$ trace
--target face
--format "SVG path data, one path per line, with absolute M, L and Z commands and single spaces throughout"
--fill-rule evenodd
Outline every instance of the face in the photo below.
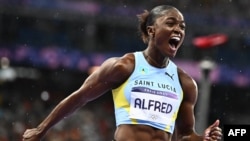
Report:
M 176 55 L 177 51 L 183 42 L 185 35 L 185 24 L 183 15 L 177 10 L 175 9 L 166 10 L 164 15 L 157 18 L 153 26 L 152 26 L 148 28 L 151 33 L 151 40 L 153 41 L 154 45 L 154 47 L 158 49 L 164 56 L 173 57 Z

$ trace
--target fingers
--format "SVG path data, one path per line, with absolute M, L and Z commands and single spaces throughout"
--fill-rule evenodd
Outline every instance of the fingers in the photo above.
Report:
M 222 129 L 219 127 L 215 127 L 211 129 L 213 130 L 210 131 L 210 135 L 214 136 L 212 135 L 221 136 L 222 136 Z
M 28 129 L 24 132 L 23 137 L 23 141 L 38 141 L 37 137 L 38 139 L 37 133 L 38 133 L 36 128 L 32 129 Z
M 219 131 L 214 131 L 216 132 L 211 132 L 210 137 L 212 140 L 221 140 L 222 138 L 222 133 Z
M 33 134 L 34 129 L 28 129 L 24 132 L 23 137 L 23 138 L 27 138 L 26 139 L 31 137 Z
M 221 121 L 217 120 L 205 130 L 205 141 L 218 141 L 222 139 L 223 133 L 222 135 L 222 130 L 219 126 L 220 122 Z
M 216 126 L 217 127 L 212 127 L 209 133 L 206 134 L 205 140 L 208 141 L 217 141 L 222 139 L 223 134 L 222 133 L 222 129 L 221 128 Z
M 221 121 L 217 119 L 210 127 L 215 127 L 219 126 L 220 122 Z

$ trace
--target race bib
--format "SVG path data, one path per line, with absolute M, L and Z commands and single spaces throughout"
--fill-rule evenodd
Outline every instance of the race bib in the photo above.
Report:
M 173 120 L 173 119 L 175 112 L 177 112 L 179 104 L 179 100 L 177 96 L 175 94 L 163 91 L 153 90 L 148 88 L 140 87 L 136 87 L 138 88 L 133 88 L 131 95 L 130 118 L 143 120 L 155 122 L 163 124 L 170 124 Z

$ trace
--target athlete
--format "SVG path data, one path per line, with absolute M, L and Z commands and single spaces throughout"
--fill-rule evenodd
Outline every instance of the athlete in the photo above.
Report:
M 112 90 L 117 128 L 114 135 L 114 141 L 191 141 L 217 141 L 222 139 L 222 131 L 219 125 L 219 119 L 212 124 L 200 135 L 196 133 L 194 127 L 195 123 L 194 112 L 194 107 L 196 103 L 198 94 L 197 83 L 187 73 L 177 66 L 171 60 L 176 54 L 183 42 L 185 35 L 185 23 L 184 18 L 181 12 L 173 6 L 165 5 L 161 5 L 153 8 L 150 12 L 146 10 L 138 16 L 139 22 L 139 29 L 142 39 L 148 47 L 144 50 L 125 54 L 124 56 L 107 59 L 101 66 L 88 77 L 80 88 L 60 102 L 44 120 L 35 128 L 31 129 L 27 129 L 23 135 L 23 141 L 36 141 L 41 140 L 49 129 L 61 120 L 89 102 Z

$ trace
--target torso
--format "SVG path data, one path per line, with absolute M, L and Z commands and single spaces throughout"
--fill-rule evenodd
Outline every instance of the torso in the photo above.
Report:
M 171 141 L 171 136 L 172 136 L 170 132 L 167 132 L 161 129 L 146 125 L 140 124 L 132 124 L 122 123 L 124 124 L 119 124 L 117 125 L 117 129 L 114 137 L 115 141 Z M 130 71 L 132 72 L 128 74 L 130 75 L 133 71 L 133 70 L 128 71 L 130 72 Z M 120 101 L 119 103 L 125 103 Z M 133 59 L 131 60 L 134 60 L 134 57 L 132 57 Z M 177 79 L 176 77 L 175 79 Z M 170 81 L 172 81 L 171 79 Z
M 114 141 L 171 141 L 171 134 L 166 132 L 149 126 L 141 125 L 128 125 L 124 124 L 126 125 L 121 125 L 117 127 L 115 134 L 115 136 L 114 134 L 116 140 Z

